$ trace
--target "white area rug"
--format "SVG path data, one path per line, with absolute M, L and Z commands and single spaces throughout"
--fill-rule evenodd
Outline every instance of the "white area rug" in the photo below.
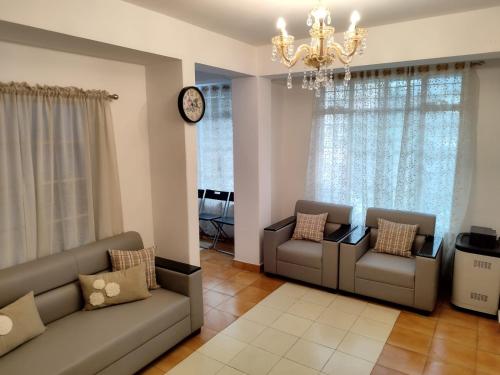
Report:
M 287 282 L 180 363 L 167 373 L 174 375 L 210 375 L 214 374 L 231 375 L 241 374 L 258 375 L 332 374 L 339 375 L 365 375 L 370 373 L 401 311 L 395 309 L 384 307 L 353 298 L 338 295 Z

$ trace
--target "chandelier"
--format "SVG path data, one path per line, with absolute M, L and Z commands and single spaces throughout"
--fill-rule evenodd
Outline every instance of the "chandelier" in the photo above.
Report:
M 350 27 L 344 33 L 343 44 L 336 42 L 334 38 L 335 29 L 331 24 L 331 15 L 329 10 L 319 2 L 317 6 L 309 13 L 306 24 L 310 27 L 309 34 L 311 38 L 310 44 L 302 44 L 295 50 L 294 46 L 295 38 L 287 33 L 285 20 L 281 17 L 277 20 L 277 27 L 281 34 L 272 38 L 272 61 L 279 61 L 289 68 L 287 87 L 292 88 L 291 68 L 300 60 L 308 67 L 313 68 L 310 72 L 304 71 L 302 85 L 303 89 L 315 90 L 316 96 L 320 96 L 320 87 L 332 87 L 334 75 L 332 66 L 337 60 L 345 66 L 344 83 L 348 84 L 351 77 L 350 64 L 355 54 L 361 55 L 366 47 L 366 29 L 356 26 L 361 17 L 357 11 L 352 12 L 350 20 Z

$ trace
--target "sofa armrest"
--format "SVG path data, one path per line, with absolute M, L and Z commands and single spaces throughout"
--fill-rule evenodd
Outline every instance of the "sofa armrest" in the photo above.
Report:
M 357 226 L 353 226 L 349 224 L 342 224 L 339 229 L 325 236 L 324 237 L 324 241 L 339 242 L 350 233 L 357 228 Z
M 424 244 L 420 250 L 416 252 L 416 256 L 422 257 L 431 258 L 435 259 L 437 257 L 443 246 L 443 241 L 441 237 L 439 237 L 427 236 L 425 241 Z
M 354 293 L 355 291 L 355 269 L 357 261 L 364 255 L 369 248 L 370 233 L 370 229 L 365 227 L 358 227 L 345 237 L 340 243 L 339 258 L 340 256 L 339 267 L 339 289 Z
M 295 217 L 290 217 L 264 229 L 263 239 L 263 250 L 264 272 L 273 273 L 277 273 L 277 249 L 279 245 L 289 240 L 292 236 L 295 225 Z
M 293 223 L 295 223 L 296 219 L 295 216 L 290 216 L 269 226 L 264 229 L 266 231 L 277 231 Z
M 203 324 L 203 305 L 202 282 L 202 275 L 201 268 L 199 267 L 159 257 L 155 257 L 155 263 L 156 275 L 158 283 L 162 288 L 187 296 L 190 300 L 191 331 L 193 332 L 200 328 Z

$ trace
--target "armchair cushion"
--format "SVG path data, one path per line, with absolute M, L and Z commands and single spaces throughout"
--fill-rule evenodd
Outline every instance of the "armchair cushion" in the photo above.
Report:
M 378 231 L 377 240 L 375 246 L 375 251 L 385 253 L 407 257 L 411 257 L 412 255 L 411 251 L 414 239 L 418 229 L 418 225 L 403 224 L 389 221 L 382 219 L 378 219 Z
M 290 240 L 277 247 L 277 257 L 278 261 L 285 262 L 312 268 L 321 269 L 322 257 L 322 244 L 316 242 L 301 240 Z
M 397 286 L 413 289 L 415 284 L 415 265 L 416 263 L 415 258 L 409 258 L 375 252 L 374 249 L 370 250 L 360 258 L 356 264 L 355 271 L 356 278 L 360 278 Z
M 309 240 L 319 242 L 323 239 L 325 226 L 328 215 L 328 213 L 324 213 L 316 215 L 305 214 L 301 213 L 297 213 L 297 220 L 295 229 L 292 238 L 295 240 Z
M 426 236 L 418 234 L 417 234 L 413 242 L 412 250 L 412 254 L 415 255 L 422 249 L 424 245 L 426 240 Z M 375 246 L 378 236 L 378 229 L 376 228 L 371 228 L 370 233 L 370 240 L 369 247 L 371 248 L 375 248 Z

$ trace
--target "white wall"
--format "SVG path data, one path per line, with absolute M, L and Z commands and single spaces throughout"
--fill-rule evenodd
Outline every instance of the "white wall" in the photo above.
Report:
M 25 81 L 31 84 L 40 84 L 81 87 L 87 89 L 105 89 L 120 96 L 119 100 L 113 101 L 111 107 L 114 123 L 114 132 L 116 144 L 125 230 L 135 230 L 139 232 L 146 246 L 153 245 L 153 229 L 147 118 L 145 70 L 144 66 L 78 55 L 8 43 L 0 42 L 0 80 L 5 82 L 12 81 Z
M 283 80 L 274 80 L 272 84 L 272 146 L 272 214 L 273 222 L 294 214 L 293 213 L 296 200 L 304 196 L 312 114 L 313 106 L 313 92 L 300 88 L 300 82 L 294 80 L 294 89 L 288 90 Z
M 301 89 L 299 81 L 295 82 L 292 91 L 285 88 L 283 80 L 274 80 L 273 84 L 272 145 L 273 152 L 272 163 L 273 178 L 272 203 L 272 216 L 274 221 L 292 215 L 295 201 L 304 197 L 307 166 L 314 94 L 310 91 Z M 463 229 L 468 230 L 471 224 L 492 227 L 500 233 L 500 76 L 500 61 L 489 61 L 483 66 L 475 68 L 479 79 L 478 115 L 476 127 L 477 140 L 475 174 L 469 207 Z
M 478 102 L 477 143 L 475 173 L 469 206 L 465 222 L 464 229 L 468 230 L 471 224 L 494 228 L 500 234 L 500 61 L 495 62 L 488 62 L 484 66 L 476 68 L 480 83 L 480 88 Z
M 179 59 L 217 67 L 248 74 L 256 74 L 256 48 L 247 44 L 162 14 L 119 0 L 0 0 L 0 20 L 96 41 Z M 192 76 L 194 80 L 194 64 Z
M 253 78 L 240 78 L 232 80 L 233 130 L 234 156 L 235 226 L 234 230 L 235 242 L 235 260 L 246 263 L 257 265 L 261 264 L 261 240 L 263 233 L 262 229 L 271 223 L 271 150 L 270 133 L 271 111 L 271 83 L 268 79 L 251 77 Z

